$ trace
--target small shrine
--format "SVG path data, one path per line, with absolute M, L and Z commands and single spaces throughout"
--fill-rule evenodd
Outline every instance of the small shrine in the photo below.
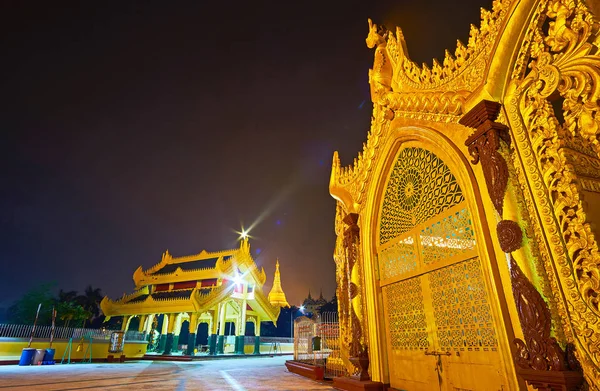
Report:
M 313 298 L 311 294 L 310 290 L 309 290 L 307 298 L 304 300 L 302 305 L 307 313 L 314 314 L 318 315 L 322 306 L 327 304 L 327 300 L 323 297 L 322 288 L 318 299 Z
M 182 325 L 187 319 L 189 330 L 186 354 L 193 354 L 194 350 L 198 325 L 202 323 L 208 323 L 209 354 L 224 353 L 225 324 L 229 322 L 235 325 L 235 354 L 244 354 L 244 338 L 248 321 L 253 324 L 255 336 L 260 336 L 260 324 L 264 321 L 276 324 L 281 307 L 289 306 L 281 285 L 278 260 L 274 280 L 273 287 L 267 298 L 263 292 L 266 276 L 264 268 L 259 269 L 252 258 L 248 238 L 243 238 L 238 249 L 211 252 L 203 251 L 199 254 L 174 258 L 167 250 L 163 255 L 160 262 L 144 271 L 141 266 L 132 274 L 136 291 L 117 300 L 105 297 L 100 304 L 107 321 L 112 317 L 123 316 L 122 329 L 127 330 L 133 317 L 139 317 L 139 332 L 150 333 L 161 314 L 163 318 L 157 350 L 169 355 L 178 345 Z

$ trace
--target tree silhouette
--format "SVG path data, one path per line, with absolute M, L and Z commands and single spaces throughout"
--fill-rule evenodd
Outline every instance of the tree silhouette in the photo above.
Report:
M 75 300 L 80 306 L 90 314 L 87 320 L 91 323 L 94 319 L 100 315 L 100 303 L 103 298 L 101 291 L 101 289 L 97 288 L 93 289 L 91 285 L 88 285 L 85 289 L 84 294 L 76 297 Z M 84 326 L 85 328 L 85 321 Z
M 50 323 L 52 308 L 55 302 L 51 292 L 54 288 L 55 283 L 44 283 L 35 287 L 23 295 L 23 297 L 15 302 L 12 306 L 8 308 L 7 315 L 9 323 L 20 324 L 32 324 L 35 318 L 38 306 L 41 304 L 38 321 L 38 325 L 45 325 Z
M 63 321 L 64 327 L 69 327 L 71 321 L 75 321 L 77 326 L 79 321 L 83 321 L 88 319 L 91 315 L 91 313 L 78 304 L 73 301 L 59 301 L 56 306 L 57 314 L 58 318 Z
M 78 295 L 77 291 L 71 290 L 73 291 L 65 291 L 61 289 L 60 289 L 58 293 L 58 301 L 61 302 L 70 302 L 74 301 L 77 297 Z

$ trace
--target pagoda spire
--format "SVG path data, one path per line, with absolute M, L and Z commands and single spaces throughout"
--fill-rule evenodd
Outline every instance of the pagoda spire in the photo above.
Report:
M 276 265 L 276 269 L 272 288 L 268 296 L 268 300 L 272 305 L 282 307 L 290 307 L 286 299 L 285 294 L 282 289 L 281 284 L 279 265 L 279 262 L 277 258 Z

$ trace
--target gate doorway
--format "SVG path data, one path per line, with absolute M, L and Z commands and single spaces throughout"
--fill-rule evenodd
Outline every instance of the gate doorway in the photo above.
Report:
M 483 263 L 489 261 L 474 229 L 473 218 L 469 206 L 477 203 L 468 201 L 457 180 L 445 163 L 433 153 L 413 143 L 407 143 L 398 151 L 386 184 L 380 208 L 377 248 L 379 276 L 383 306 L 383 320 L 387 341 L 388 368 L 391 388 L 415 391 L 486 391 L 507 389 L 507 377 L 498 344 L 497 321 L 492 307 L 497 303 L 490 300 L 490 288 L 485 277 Z

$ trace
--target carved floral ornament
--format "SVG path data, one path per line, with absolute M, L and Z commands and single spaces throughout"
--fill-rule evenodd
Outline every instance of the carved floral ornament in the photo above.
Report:
M 376 49 L 373 67 L 369 72 L 372 100 L 374 104 L 371 125 L 367 140 L 351 167 L 342 167 L 337 154 L 334 155 L 330 188 L 342 190 L 350 195 L 353 203 L 362 204 L 370 174 L 382 143 L 390 132 L 390 123 L 394 117 L 404 117 L 413 119 L 457 123 L 464 112 L 464 104 L 471 93 L 485 82 L 486 73 L 496 42 L 509 14 L 509 10 L 517 0 L 494 0 L 491 11 L 481 9 L 481 20 L 479 28 L 471 26 L 468 43 L 465 45 L 459 41 L 453 55 L 446 51 L 442 65 L 434 60 L 432 66 L 419 66 L 409 58 L 403 34 L 400 28 L 396 29 L 395 34 L 369 21 L 369 33 L 366 40 L 368 47 Z
M 514 0 L 494 0 L 491 11 L 481 8 L 481 20 L 479 28 L 471 25 L 467 46 L 457 40 L 457 46 L 453 55 L 446 51 L 442 64 L 434 60 L 431 67 L 425 64 L 420 66 L 410 60 L 402 31 L 398 26 L 394 35 L 369 21 L 370 32 L 367 41 L 369 47 L 385 47 L 387 56 L 385 58 L 393 70 L 393 77 L 392 82 L 394 91 L 408 92 L 423 91 L 471 91 L 480 85 L 486 75 L 481 70 L 485 68 L 490 60 L 490 56 L 507 15 Z M 373 71 L 377 72 L 379 66 L 377 54 Z
M 599 24 L 584 2 L 573 0 L 540 1 L 525 36 L 512 76 L 505 101 L 516 153 L 523 165 L 518 176 L 524 194 L 529 215 L 539 217 L 539 224 L 534 224 L 534 236 L 546 269 L 567 341 L 576 345 L 576 353 L 590 386 L 597 388 L 600 383 L 600 259 L 598 245 L 586 216 L 581 197 L 582 182 L 577 173 L 590 173 L 581 164 L 588 161 L 588 166 L 595 166 L 600 156 L 600 117 L 598 117 L 600 92 Z M 591 173 L 585 181 L 597 182 L 598 173 Z

